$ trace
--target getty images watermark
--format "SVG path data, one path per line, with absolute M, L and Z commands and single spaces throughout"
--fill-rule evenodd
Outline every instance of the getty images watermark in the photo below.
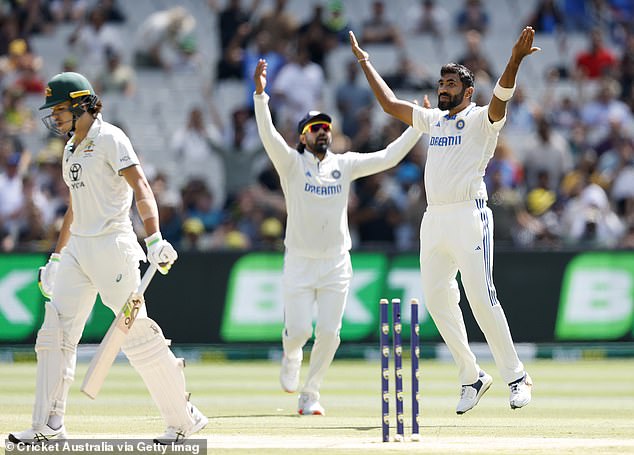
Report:
M 109 440 L 87 439 L 67 439 L 42 442 L 24 443 L 14 443 L 5 439 L 5 449 L 7 454 L 28 453 L 64 454 L 75 453 L 82 453 L 125 454 L 129 455 L 144 454 L 180 454 L 203 455 L 207 454 L 207 439 L 189 439 L 181 443 L 158 444 L 150 440 Z

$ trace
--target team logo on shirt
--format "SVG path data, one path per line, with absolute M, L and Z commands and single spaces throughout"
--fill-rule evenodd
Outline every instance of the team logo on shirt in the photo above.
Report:
M 83 151 L 84 154 L 89 154 L 93 152 L 95 146 L 94 141 L 90 141 L 86 146 L 86 147 Z
M 462 130 L 464 128 L 465 124 L 465 123 L 464 119 L 459 119 L 456 123 L 456 127 L 458 130 Z
M 78 163 L 74 163 L 70 166 L 69 173 L 69 177 L 72 182 L 70 186 L 72 189 L 76 189 L 81 188 L 86 186 L 80 179 L 82 174 L 82 166 Z
M 341 172 L 338 170 L 333 170 L 331 174 L 331 176 L 335 179 L 339 179 L 341 176 Z

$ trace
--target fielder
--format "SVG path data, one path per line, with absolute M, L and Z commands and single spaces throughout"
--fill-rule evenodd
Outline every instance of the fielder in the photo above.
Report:
M 352 31 L 350 37 L 352 51 L 357 58 L 376 97 L 385 112 L 429 135 L 429 144 L 424 175 L 428 206 L 421 223 L 420 240 L 420 262 L 424 297 L 428 310 L 459 367 L 461 396 L 455 412 L 462 414 L 473 408 L 492 383 L 492 377 L 481 370 L 469 346 L 462 314 L 458 305 L 460 296 L 456 275 L 460 270 L 463 285 L 473 313 L 486 338 L 500 373 L 510 388 L 510 405 L 512 409 L 520 408 L 530 403 L 532 382 L 515 350 L 506 318 L 497 296 L 492 277 L 493 255 L 493 215 L 486 204 L 487 193 L 483 178 L 487 164 L 493 155 L 499 132 L 505 123 L 506 103 L 512 98 L 517 73 L 522 59 L 540 49 L 533 46 L 534 30 L 527 26 L 521 33 L 512 50 L 512 54 L 487 106 L 477 106 L 471 102 L 474 91 L 473 73 L 464 66 L 452 63 L 442 66 L 438 86 L 438 109 L 425 109 L 397 98 L 371 64 L 368 53 L 360 48 Z
M 149 262 L 158 266 L 161 273 L 166 274 L 178 255 L 171 244 L 161 238 L 156 201 L 128 137 L 118 128 L 104 121 L 101 114 L 102 104 L 88 80 L 82 74 L 66 72 L 54 76 L 47 85 L 45 103 L 40 109 L 52 109 L 42 120 L 50 131 L 70 137 L 64 149 L 62 167 L 64 180 L 70 191 L 70 201 L 63 223 L 56 248 L 45 267 L 40 268 L 40 285 L 42 293 L 51 300 L 45 303 L 45 317 L 36 339 L 37 367 L 36 392 L 31 429 L 9 435 L 9 440 L 15 443 L 67 438 L 63 420 L 69 388 L 74 378 L 76 362 L 76 348 L 98 292 L 104 302 L 116 315 L 140 282 L 139 261 L 145 261 L 145 255 L 136 238 L 129 215 L 133 195 L 148 236 L 145 240 Z M 130 362 L 142 377 L 167 426 L 165 433 L 154 440 L 159 443 L 179 442 L 206 426 L 208 420 L 188 399 L 183 371 L 183 362 L 171 352 L 160 328 L 148 315 L 144 305 L 122 348 Z
M 265 93 L 267 62 L 260 58 L 254 73 L 255 86 L 254 101 L 258 131 L 266 151 L 279 175 L 285 197 L 288 218 L 285 239 L 285 250 L 283 281 L 284 289 L 284 328 L 282 336 L 284 354 L 280 374 L 280 384 L 286 392 L 293 393 L 298 389 L 303 347 L 313 333 L 312 318 L 314 305 L 317 310 L 314 345 L 311 354 L 308 376 L 299 396 L 298 412 L 302 415 L 324 415 L 325 411 L 319 402 L 321 383 L 340 343 L 339 333 L 352 274 L 350 255 L 351 242 L 347 219 L 347 206 L 351 183 L 356 179 L 392 168 L 405 156 L 422 135 L 410 127 L 384 150 L 366 154 L 354 153 L 334 154 L 328 148 L 332 142 L 331 116 L 312 110 L 298 122 L 299 143 L 296 149 L 290 148 L 274 127 L 268 107 L 269 96 Z

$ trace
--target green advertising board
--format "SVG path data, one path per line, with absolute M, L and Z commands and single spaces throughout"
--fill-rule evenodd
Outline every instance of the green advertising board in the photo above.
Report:
M 38 288 L 37 280 L 38 276 L 38 269 L 46 260 L 45 255 L 2 255 L 0 262 L 0 341 L 21 342 L 30 339 L 41 323 L 43 316 L 43 298 Z
M 632 334 L 634 315 L 634 253 L 611 253 L 591 252 L 578 255 L 572 259 L 566 268 L 563 281 L 559 310 L 556 323 L 555 336 L 557 340 L 617 340 Z
M 41 254 L 21 254 L 17 255 L 0 255 L 0 342 L 17 343 L 32 343 L 44 317 L 44 298 L 38 289 L 38 273 L 39 267 L 46 263 L 47 257 Z M 114 317 L 112 311 L 104 306 L 98 297 L 97 303 L 89 317 L 83 333 L 82 341 L 100 342 Z
M 283 324 L 282 279 L 283 267 L 283 255 L 274 253 L 253 253 L 240 257 L 233 267 L 230 275 L 226 297 L 225 308 L 221 330 L 221 339 L 226 342 L 263 341 L 276 341 L 280 340 Z M 407 327 L 409 323 L 409 300 L 416 297 L 422 304 L 422 293 L 418 263 L 418 257 L 414 255 L 403 255 L 390 262 L 384 253 L 356 253 L 351 256 L 354 273 L 342 324 L 341 337 L 342 341 L 358 341 L 376 338 L 378 325 L 378 303 L 381 298 L 401 298 L 404 304 L 402 311 L 403 315 L 404 333 L 409 333 Z M 420 307 L 421 339 L 433 339 L 438 337 L 438 332 L 425 310 Z

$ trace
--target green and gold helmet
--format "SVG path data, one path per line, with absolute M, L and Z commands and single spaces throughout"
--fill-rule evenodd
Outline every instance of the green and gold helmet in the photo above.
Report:
M 99 105 L 99 97 L 94 93 L 94 89 L 90 83 L 83 75 L 73 72 L 63 72 L 53 77 L 48 83 L 46 87 L 46 101 L 39 109 L 41 110 L 54 107 L 65 102 L 70 102 L 68 109 L 73 114 L 71 132 L 75 130 L 76 121 L 85 113 L 88 112 L 95 116 L 95 107 Z M 56 134 L 60 135 L 64 134 L 56 124 L 54 120 L 54 116 L 52 113 L 42 118 L 43 122 L 48 129 Z
M 48 83 L 46 87 L 46 101 L 39 109 L 41 110 L 46 109 L 70 100 L 72 106 L 76 102 L 84 101 L 84 96 L 94 96 L 95 92 L 89 81 L 81 74 L 73 72 L 63 72 L 53 77 Z

